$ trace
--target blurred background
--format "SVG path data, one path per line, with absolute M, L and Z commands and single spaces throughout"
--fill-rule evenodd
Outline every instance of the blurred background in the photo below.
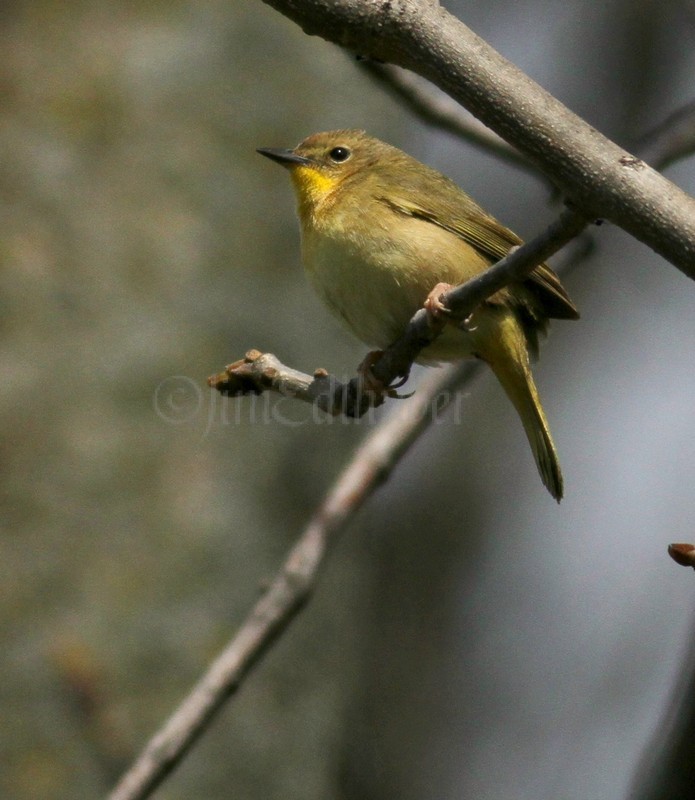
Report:
M 545 183 L 417 121 L 369 79 L 349 55 L 300 29 L 258 0 L 183 2 L 18 2 L 0 9 L 1 176 L 0 301 L 1 436 L 0 639 L 0 794 L 5 798 L 92 798 L 103 795 L 236 629 L 371 423 L 315 423 L 305 409 L 273 398 L 220 403 L 204 380 L 252 347 L 272 351 L 290 366 L 351 374 L 365 352 L 322 308 L 301 275 L 293 200 L 286 174 L 254 153 L 257 146 L 292 146 L 312 131 L 362 127 L 449 174 L 521 236 L 533 235 L 557 212 Z M 567 498 L 557 507 L 540 484 L 519 422 L 494 379 L 485 374 L 416 446 L 356 520 L 333 553 L 312 601 L 156 797 L 259 800 L 509 798 L 683 798 L 692 796 L 691 756 L 653 783 L 687 722 L 674 698 L 686 691 L 693 664 L 694 575 L 667 559 L 667 543 L 695 539 L 695 285 L 620 230 L 602 226 L 594 254 L 564 279 L 583 319 L 554 325 L 535 372 L 563 465 Z M 644 132 L 695 95 L 695 4 L 688 2 L 557 0 L 448 1 L 449 9 L 576 112 L 628 148 Z M 667 175 L 687 191 L 695 192 L 695 159 L 670 167 Z

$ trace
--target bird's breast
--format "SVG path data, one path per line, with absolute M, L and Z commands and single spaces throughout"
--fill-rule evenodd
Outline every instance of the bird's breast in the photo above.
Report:
M 324 225 L 308 224 L 302 225 L 302 257 L 305 270 L 312 285 L 330 310 L 361 340 L 371 346 L 385 348 L 401 334 L 411 317 L 423 304 L 429 292 L 438 282 L 461 283 L 487 266 L 487 261 L 458 237 L 426 221 L 392 215 L 377 222 L 379 215 L 350 214 L 351 224 L 346 226 L 338 213 Z M 425 356 L 434 360 L 448 360 L 472 354 L 473 346 L 464 332 L 452 329 L 444 334 Z
M 337 315 L 360 340 L 372 346 L 385 347 L 395 339 L 424 300 L 422 289 L 412 272 L 413 264 L 402 251 L 386 238 L 362 236 L 355 232 L 345 235 L 312 230 L 303 233 L 302 254 L 306 273 L 315 290 L 333 313 Z

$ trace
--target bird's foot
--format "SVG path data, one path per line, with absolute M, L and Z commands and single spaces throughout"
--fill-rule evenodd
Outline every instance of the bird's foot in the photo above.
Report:
M 386 385 L 374 375 L 373 367 L 381 358 L 383 354 L 383 350 L 375 350 L 367 353 L 367 354 L 358 367 L 358 376 L 362 390 L 375 396 L 375 399 L 382 401 L 384 397 L 388 397 L 398 399 L 404 399 L 411 396 L 411 394 L 403 395 L 399 394 L 396 390 L 406 383 L 409 377 L 409 373 L 388 385 Z M 376 401 L 375 406 L 381 403 Z
M 450 314 L 450 310 L 442 303 L 441 298 L 444 294 L 452 289 L 453 285 L 448 283 L 440 282 L 431 290 L 423 304 L 431 320 L 438 320 Z

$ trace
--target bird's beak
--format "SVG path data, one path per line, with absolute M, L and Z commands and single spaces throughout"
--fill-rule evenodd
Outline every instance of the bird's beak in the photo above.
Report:
M 312 159 L 296 154 L 293 150 L 278 148 L 258 148 L 257 152 L 287 167 L 296 166 L 307 166 L 313 163 Z

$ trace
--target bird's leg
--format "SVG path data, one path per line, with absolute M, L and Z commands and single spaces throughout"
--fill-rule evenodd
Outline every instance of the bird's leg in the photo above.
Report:
M 436 320 L 442 317 L 450 314 L 450 310 L 442 303 L 441 296 L 452 289 L 453 285 L 448 283 L 440 282 L 430 291 L 423 305 L 432 320 Z

